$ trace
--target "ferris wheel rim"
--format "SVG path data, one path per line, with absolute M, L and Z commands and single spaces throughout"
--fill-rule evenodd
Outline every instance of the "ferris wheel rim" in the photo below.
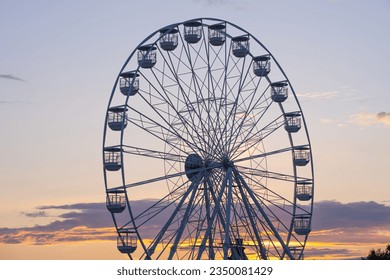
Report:
M 150 35 L 137 46 L 126 61 L 121 70 L 115 82 L 108 106 L 106 116 L 106 124 L 107 122 L 108 112 L 111 107 L 112 98 L 117 88 L 121 73 L 123 72 L 129 62 L 140 48 L 144 46 L 146 42 L 162 30 L 165 30 L 165 34 L 177 29 L 182 25 L 189 22 L 202 22 L 202 27 L 211 25 L 204 25 L 202 21 L 215 21 L 222 22 L 226 25 L 232 26 L 246 33 L 248 37 L 252 38 L 266 50 L 285 77 L 288 84 L 291 89 L 303 120 L 303 126 L 307 136 L 307 145 L 311 155 L 312 153 L 310 141 L 306 124 L 301 107 L 292 86 L 280 65 L 266 47 L 252 35 L 243 29 L 229 22 L 222 20 L 211 18 L 199 18 L 171 25 L 161 28 Z M 193 169 L 190 171 L 198 177 L 205 172 L 214 168 L 218 168 L 227 167 L 226 163 L 220 162 L 214 166 L 197 170 Z M 124 130 L 122 126 L 121 134 L 121 138 L 119 146 L 121 150 L 121 157 L 122 167 L 124 166 L 123 153 L 127 152 L 122 148 L 127 146 L 124 142 Z M 300 177 L 296 175 L 295 170 L 294 172 L 295 182 L 298 178 L 301 180 L 310 180 L 314 182 L 314 175 L 312 162 L 310 162 L 312 172 L 311 174 L 311 178 Z M 122 189 L 126 190 L 129 187 L 135 187 L 135 185 L 147 184 L 149 182 L 133 183 L 133 185 L 123 183 L 123 186 L 119 186 L 118 189 Z M 134 222 L 134 218 L 131 209 L 131 203 L 126 193 L 126 199 L 131 218 Z M 113 190 L 113 188 L 108 188 L 106 174 L 106 170 L 104 167 L 104 176 L 106 191 Z M 142 243 L 142 238 L 137 229 L 137 227 L 133 222 L 133 229 Z M 154 43 L 147 47 L 150 49 L 156 46 L 163 35 L 159 36 Z M 142 244 L 145 252 L 144 258 L 149 258 L 151 257 L 146 246 Z M 107 130 L 107 124 L 104 129 L 103 147 L 107 148 L 105 143 Z M 131 95 L 128 95 L 125 102 L 126 106 L 126 111 L 130 109 L 131 111 L 131 106 L 128 105 L 128 101 Z M 188 175 L 189 172 L 185 171 L 184 174 L 182 171 L 179 176 Z M 124 168 L 121 169 L 122 177 L 125 179 Z M 295 146 L 291 144 L 290 152 L 295 150 Z M 310 221 L 311 219 L 312 207 L 313 203 L 311 203 L 311 210 L 307 213 L 310 213 Z M 116 226 L 118 232 L 124 228 Z M 283 250 L 291 257 L 289 250 Z M 308 235 L 306 233 L 306 237 L 303 243 L 305 243 Z M 136 71 L 138 72 L 140 68 L 139 65 Z M 161 181 L 168 178 L 165 178 L 161 177 Z M 230 166 L 226 171 L 234 167 Z M 115 215 L 112 215 L 115 223 Z M 234 166 L 235 172 L 238 172 L 236 168 Z M 103 153 L 103 163 L 104 161 L 104 151 Z M 248 160 L 252 160 L 254 158 L 248 158 Z M 292 230 L 292 224 L 289 229 Z M 229 174 L 233 173 L 231 170 Z M 284 174 L 278 174 L 282 176 Z M 127 223 L 128 226 L 131 223 Z M 293 203 L 296 204 L 296 201 Z M 290 139 L 291 135 L 289 135 Z M 295 196 L 294 200 L 296 200 Z

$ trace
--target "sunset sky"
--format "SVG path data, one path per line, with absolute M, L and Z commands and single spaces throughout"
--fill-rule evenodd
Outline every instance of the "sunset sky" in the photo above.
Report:
M 316 183 L 312 230 L 305 252 L 306 259 L 348 259 L 366 256 L 370 248 L 384 248 L 390 241 L 390 184 L 388 156 L 390 152 L 390 95 L 388 81 L 390 70 L 390 37 L 388 29 L 390 25 L 390 2 L 386 0 L 303 0 L 289 1 L 235 0 L 95 1 L 1 0 L 0 5 L 0 155 L 0 259 L 127 259 L 116 250 L 115 233 L 111 218 L 104 205 L 105 196 L 101 155 L 104 121 L 109 96 L 117 74 L 130 53 L 148 35 L 166 25 L 198 17 L 220 18 L 239 25 L 261 41 L 278 60 L 297 93 L 307 122 L 312 144 Z

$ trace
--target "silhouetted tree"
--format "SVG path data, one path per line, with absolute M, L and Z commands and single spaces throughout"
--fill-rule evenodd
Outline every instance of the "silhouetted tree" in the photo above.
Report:
M 373 250 L 375 249 L 370 250 L 369 255 L 364 259 L 368 260 L 390 260 L 390 244 L 388 244 L 385 250 L 382 251 L 381 249 Z

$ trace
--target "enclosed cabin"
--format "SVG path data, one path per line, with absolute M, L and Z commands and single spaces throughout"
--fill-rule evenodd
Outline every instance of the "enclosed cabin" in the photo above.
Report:
M 118 231 L 117 243 L 117 247 L 120 252 L 126 254 L 130 254 L 134 252 L 137 248 L 137 243 L 138 239 L 135 231 L 134 230 L 126 229 L 122 229 Z
M 241 36 L 232 38 L 232 51 L 233 55 L 239 58 L 245 57 L 249 52 L 249 36 L 245 35 L 247 36 Z
M 313 184 L 311 180 L 302 180 L 304 181 L 300 181 L 296 182 L 296 196 L 298 200 L 303 201 L 309 201 L 312 197 L 312 186 Z
M 160 29 L 160 35 L 161 37 L 159 41 L 160 45 L 161 48 L 166 51 L 172 51 L 177 48 L 178 42 L 178 31 L 176 28 L 170 29 L 171 28 Z
M 295 147 L 294 150 L 294 162 L 295 166 L 306 166 L 310 161 L 310 151 L 308 147 L 304 146 L 299 146 L 301 147 Z
M 136 71 L 128 71 L 130 72 L 125 72 L 120 74 L 120 82 L 119 84 L 121 93 L 126 96 L 132 96 L 136 94 L 138 92 L 139 88 L 139 73 L 138 75 Z
M 294 219 L 294 232 L 299 235 L 306 235 L 310 233 L 311 229 L 311 217 L 308 215 L 296 215 Z
M 126 111 L 129 110 L 123 106 L 119 106 L 117 107 L 112 107 L 108 109 L 108 118 L 107 122 L 110 129 L 114 131 L 120 131 L 125 128 L 126 128 L 127 124 L 127 115 Z
M 295 133 L 299 131 L 301 127 L 301 116 L 300 112 L 289 112 L 291 113 L 286 113 L 284 114 L 285 118 L 285 122 L 284 127 L 286 131 L 291 133 Z
M 213 24 L 215 25 L 210 25 L 208 28 L 208 33 L 209 43 L 214 46 L 219 46 L 223 45 L 226 39 L 226 35 L 225 32 L 226 28 L 225 24 Z
M 122 166 L 121 161 L 121 155 L 122 149 L 118 147 L 108 147 L 104 148 L 104 166 L 106 170 L 111 171 L 116 171 L 120 170 Z
M 287 81 L 279 81 L 281 82 L 277 82 L 271 83 L 271 99 L 275 102 L 279 103 L 283 102 L 287 99 L 288 95 L 288 85 Z
M 138 63 L 140 67 L 148 69 L 152 68 L 156 63 L 156 59 L 157 55 L 156 50 L 157 49 L 155 46 L 151 45 L 146 45 L 138 47 Z
M 201 40 L 202 36 L 202 23 L 199 21 L 190 21 L 183 24 L 184 26 L 184 38 L 187 43 L 192 44 L 198 43 Z
M 106 208 L 112 213 L 120 213 L 124 211 L 126 207 L 126 202 L 125 191 L 123 190 L 118 189 L 115 189 L 111 190 L 107 190 L 106 203 Z
M 267 54 L 267 55 L 258 56 L 253 58 L 253 71 L 256 76 L 263 77 L 267 76 L 270 72 L 271 66 L 270 55 Z

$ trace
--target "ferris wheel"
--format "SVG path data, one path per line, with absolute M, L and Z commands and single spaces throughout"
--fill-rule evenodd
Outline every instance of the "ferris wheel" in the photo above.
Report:
M 144 39 L 131 53 L 117 76 L 107 108 L 103 140 L 103 163 L 107 210 L 111 213 L 117 233 L 117 246 L 120 252 L 128 255 L 132 259 L 301 259 L 311 227 L 314 181 L 311 145 L 303 113 L 293 88 L 282 68 L 267 48 L 251 34 L 235 24 L 220 19 L 198 18 L 160 28 Z

